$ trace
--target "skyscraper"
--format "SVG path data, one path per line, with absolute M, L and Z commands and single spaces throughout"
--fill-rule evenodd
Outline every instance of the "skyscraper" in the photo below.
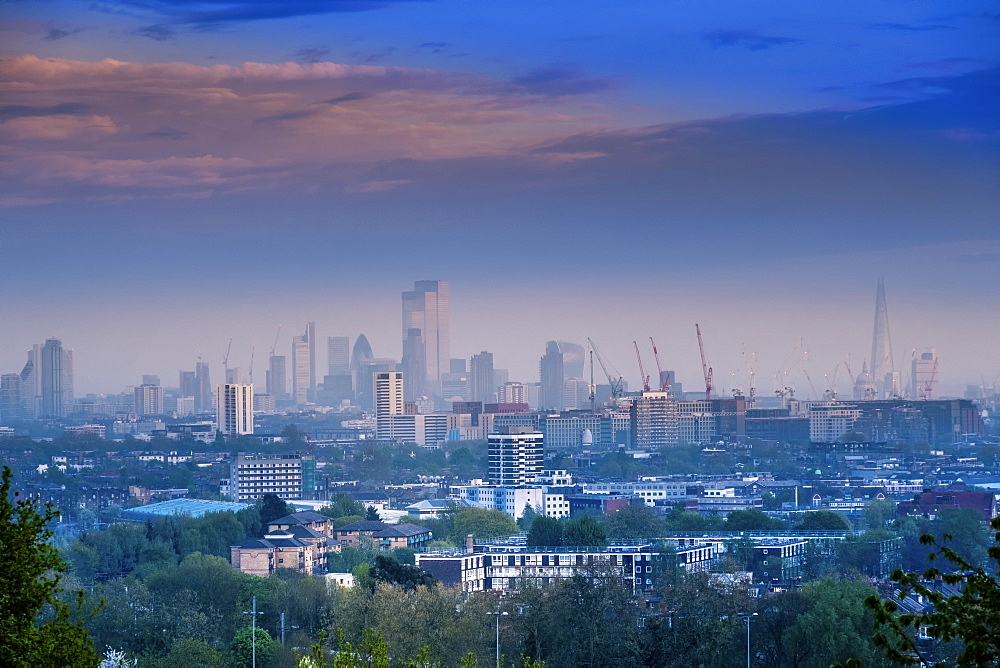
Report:
M 563 356 L 556 341 L 549 341 L 546 345 L 546 352 L 540 360 L 540 385 L 539 410 L 564 410 L 564 367 Z
M 179 371 L 179 391 L 180 397 L 190 397 L 194 398 L 197 394 L 198 390 L 197 377 L 194 371 Z M 191 407 L 196 410 L 196 405 Z
M 315 323 L 309 322 L 306 327 L 304 334 L 292 338 L 292 390 L 296 404 L 305 404 L 309 399 L 309 390 L 315 388 Z
M 253 420 L 253 390 L 251 385 L 227 383 L 219 386 L 217 390 L 217 430 L 228 436 L 236 435 L 253 434 L 254 427 Z
M 495 378 L 492 353 L 483 351 L 471 357 L 469 366 L 470 372 L 470 400 L 485 403 L 493 403 L 497 386 Z
M 877 285 L 876 306 L 870 367 L 870 373 L 880 399 L 898 396 L 900 392 L 898 371 L 894 368 L 884 285 L 883 279 L 879 279 Z
M 27 354 L 27 360 L 20 374 L 22 385 L 22 398 L 23 416 L 27 419 L 34 419 L 40 414 L 41 408 L 41 345 L 35 343 Z
M 935 348 L 928 348 L 912 361 L 911 378 L 912 387 L 911 392 L 912 397 L 921 400 L 932 400 L 937 398 L 937 386 L 938 360 Z
M 43 417 L 53 417 L 60 418 L 72 412 L 73 404 L 72 375 L 72 352 L 64 349 L 60 339 L 47 339 L 41 350 L 41 413 Z
M 22 391 L 23 383 L 20 375 L 16 373 L 12 373 L 0 375 L 0 422 L 9 422 L 23 418 L 23 408 Z
M 195 399 L 195 408 L 196 412 L 207 412 L 211 411 L 213 406 L 212 395 L 212 388 L 209 370 L 209 365 L 207 362 L 197 361 L 195 373 L 197 393 L 194 395 Z
M 274 397 L 276 401 L 286 401 L 288 398 L 287 394 L 286 375 L 286 358 L 283 354 L 282 356 L 272 355 L 269 359 L 269 366 L 266 376 L 266 389 L 267 393 Z
M 140 416 L 162 415 L 165 413 L 164 408 L 164 395 L 163 388 L 157 384 L 147 384 L 145 383 L 134 388 L 134 405 L 135 413 Z
M 350 351 L 350 341 L 348 336 L 336 336 L 334 337 L 328 337 L 328 375 L 335 376 L 350 374 L 350 364 L 351 360 Z
M 414 291 L 402 292 L 402 338 L 406 339 L 411 328 L 421 330 L 425 351 L 424 356 L 427 372 L 427 379 L 432 391 L 439 394 L 443 374 L 449 373 L 450 347 L 450 308 L 449 287 L 447 281 L 433 280 L 424 280 L 414 282 Z
M 406 401 L 415 401 L 419 398 L 426 395 L 425 389 L 427 374 L 425 355 L 425 346 L 420 329 L 411 328 L 403 342 L 403 355 L 400 365 L 400 369 L 407 380 L 404 397 Z
M 651 449 L 671 445 L 677 445 L 679 440 L 679 418 L 676 400 L 668 392 L 644 392 L 639 396 L 634 398 L 630 407 L 631 425 L 631 444 L 634 449 Z

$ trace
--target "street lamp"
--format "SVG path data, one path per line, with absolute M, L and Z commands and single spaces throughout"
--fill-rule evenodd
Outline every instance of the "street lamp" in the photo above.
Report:
M 252 611 L 246 611 L 241 614 L 250 614 L 252 621 L 252 668 L 256 668 L 256 651 L 255 638 L 256 640 L 255 628 L 256 616 L 264 613 L 259 611 L 258 613 L 256 603 L 256 596 L 252 596 Z
M 488 615 L 492 615 L 496 617 L 496 668 L 500 668 L 500 620 L 501 616 L 506 616 L 510 613 L 506 611 L 498 611 L 494 612 L 487 612 Z
M 738 616 L 745 621 L 747 629 L 747 668 L 751 668 L 750 627 L 750 622 L 752 618 L 758 616 L 758 613 L 738 613 Z

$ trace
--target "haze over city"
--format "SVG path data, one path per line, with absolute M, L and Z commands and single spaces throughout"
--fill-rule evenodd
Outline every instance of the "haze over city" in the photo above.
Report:
M 847 3 L 815 8 L 791 2 L 612 5 L 605 3 L 302 3 L 53 2 L 7 4 L 2 75 L 3 199 L 0 370 L 19 372 L 29 347 L 54 336 L 74 350 L 75 392 L 117 392 L 152 372 L 169 384 L 200 355 L 218 369 L 232 337 L 232 365 L 246 368 L 254 348 L 259 371 L 281 324 L 277 354 L 289 354 L 290 337 L 314 320 L 319 337 L 367 335 L 376 356 L 401 357 L 399 294 L 418 279 L 445 279 L 451 286 L 451 357 L 464 358 L 488 349 L 513 380 L 535 382 L 546 340 L 595 341 L 634 388 L 639 386 L 632 341 L 656 340 L 665 363 L 691 391 L 702 381 L 694 324 L 700 322 L 719 391 L 743 385 L 750 355 L 762 395 L 772 393 L 779 370 L 787 369 L 803 397 L 809 394 L 803 367 L 818 384 L 849 354 L 856 373 L 870 352 L 876 281 L 885 279 L 896 366 L 905 366 L 912 348 L 938 350 L 941 395 L 961 396 L 966 384 L 993 383 L 1000 372 L 1000 250 L 996 17 L 992 3 Z

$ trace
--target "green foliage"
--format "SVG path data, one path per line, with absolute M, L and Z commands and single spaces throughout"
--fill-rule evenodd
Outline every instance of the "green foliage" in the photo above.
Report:
M 169 653 L 166 655 L 165 665 L 176 666 L 214 668 L 222 665 L 222 655 L 207 642 L 193 638 L 179 638 L 172 643 Z
M 529 531 L 534 521 L 539 515 L 529 503 L 526 503 L 522 512 L 521 517 L 516 520 L 516 522 L 521 531 Z
M 330 504 L 319 509 L 319 513 L 335 519 L 348 516 L 359 516 L 363 518 L 366 514 L 366 510 L 363 504 L 351 498 L 345 494 L 341 493 L 336 495 Z
M 252 666 L 254 653 L 256 654 L 256 664 L 260 666 L 267 665 L 276 651 L 276 643 L 267 631 L 257 626 L 256 628 L 246 627 L 237 632 L 230 645 L 230 657 L 233 665 L 240 668 Z
M 594 518 L 587 515 L 579 518 L 570 520 L 566 523 L 563 534 L 563 544 L 569 546 L 581 546 L 598 547 L 607 545 L 607 536 L 604 526 Z
M 932 563 L 941 558 L 957 570 L 944 571 L 932 566 L 921 574 L 899 570 L 892 574 L 892 580 L 900 585 L 899 600 L 911 594 L 922 596 L 932 606 L 926 614 L 899 614 L 899 605 L 894 601 L 872 596 L 866 600 L 866 605 L 874 612 L 877 631 L 873 639 L 889 660 L 902 665 L 931 665 L 913 638 L 913 633 L 923 626 L 927 635 L 942 642 L 961 641 L 963 647 L 953 662 L 960 666 L 995 666 L 1000 664 L 1000 585 L 1000 517 L 991 521 L 994 532 L 994 544 L 988 548 L 989 559 L 997 563 L 989 571 L 974 565 L 947 544 L 942 544 L 931 534 L 922 535 L 921 543 L 934 549 L 928 557 Z M 947 585 L 961 587 L 961 594 L 948 595 L 934 584 L 938 577 Z M 937 661 L 933 666 L 946 666 L 947 662 Z
M 472 534 L 478 538 L 485 539 L 506 537 L 519 532 L 520 530 L 515 521 L 508 515 L 498 510 L 473 507 L 459 509 L 453 516 L 451 537 L 458 544 L 464 543 L 465 535 Z
M 526 543 L 529 546 L 551 546 L 553 547 L 562 545 L 563 539 L 563 528 L 561 523 L 557 519 L 545 516 L 537 516 L 533 522 L 530 529 L 527 534 Z
M 761 510 L 757 509 L 750 509 L 746 510 L 737 510 L 730 513 L 727 517 L 725 523 L 725 530 L 730 531 L 760 531 L 783 530 L 784 524 L 779 520 L 773 519 Z
M 663 537 L 664 533 L 664 524 L 653 509 L 643 504 L 631 504 L 618 512 L 607 516 L 604 521 L 609 538 L 613 540 L 637 540 L 646 541 Z
M 0 572 L 3 576 L 3 585 L 0 589 L 0 665 L 15 667 L 26 666 L 96 666 L 100 660 L 85 629 L 74 618 L 74 609 L 57 598 L 61 580 L 67 568 L 56 549 L 49 544 L 52 534 L 46 525 L 58 515 L 52 506 L 39 507 L 36 501 L 15 494 L 11 502 L 11 470 L 4 465 L 0 482 Z M 82 605 L 83 592 L 78 599 Z
M 295 507 L 287 503 L 274 494 L 264 494 L 256 503 L 259 512 L 261 524 L 266 528 L 267 524 L 275 520 L 286 516 L 295 512 Z
M 436 581 L 430 574 L 414 566 L 403 564 L 388 556 L 379 553 L 375 559 L 373 567 L 369 573 L 374 583 L 383 583 L 400 586 L 404 591 L 412 591 L 421 586 L 431 586 Z
M 810 511 L 804 515 L 803 520 L 800 524 L 796 526 L 796 530 L 803 531 L 847 531 L 851 529 L 851 524 L 849 520 L 841 514 L 834 511 L 824 510 Z
M 366 508 L 365 520 L 372 521 L 382 521 L 377 510 L 374 506 L 370 506 Z
M 868 504 L 865 509 L 863 516 L 863 524 L 866 529 L 875 530 L 883 530 L 888 528 L 891 524 L 895 517 L 896 504 L 892 501 L 884 499 L 877 499 Z

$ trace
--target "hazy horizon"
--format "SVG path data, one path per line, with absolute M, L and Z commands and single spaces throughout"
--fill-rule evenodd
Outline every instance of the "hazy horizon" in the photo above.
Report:
M 0 373 L 19 372 L 29 346 L 54 336 L 73 349 L 76 394 L 117 392 L 152 372 L 171 387 L 201 353 L 218 383 L 227 343 L 234 338 L 230 366 L 248 367 L 252 347 L 259 385 L 277 327 L 283 325 L 277 353 L 289 355 L 289 338 L 314 320 L 319 338 L 318 375 L 325 373 L 325 337 L 366 334 L 376 355 L 400 358 L 400 293 L 419 279 L 446 279 L 451 284 L 452 357 L 491 351 L 513 380 L 535 382 L 546 340 L 594 341 L 635 389 L 640 383 L 632 342 L 639 341 L 647 371 L 655 369 L 648 336 L 688 392 L 704 387 L 693 323 L 700 322 L 719 391 L 746 385 L 751 353 L 759 395 L 772 395 L 778 370 L 787 370 L 800 398 L 811 394 L 803 367 L 819 390 L 847 354 L 855 376 L 870 355 L 876 281 L 885 279 L 894 358 L 905 377 L 911 349 L 937 349 L 941 394 L 961 396 L 966 384 L 994 384 L 1000 376 L 1000 140 L 997 17 L 992 3 L 846 3 L 817 7 L 794 2 L 677 4 L 392 2 L 271 4 L 116 0 L 99 5 L 53 0 L 6 5 L 0 115 L 4 212 L 0 222 Z M 851 387 L 842 363 L 837 378 L 842 397 Z

